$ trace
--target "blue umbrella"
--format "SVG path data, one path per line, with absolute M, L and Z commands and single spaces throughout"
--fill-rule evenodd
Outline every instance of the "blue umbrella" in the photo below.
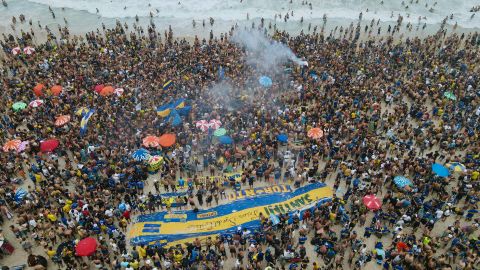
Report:
M 269 77 L 265 76 L 261 76 L 259 79 L 259 83 L 263 86 L 265 87 L 269 87 L 272 86 L 272 79 Z
M 432 166 L 432 171 L 437 175 L 441 177 L 448 177 L 450 174 L 450 172 L 447 167 L 444 166 L 438 163 L 434 163 Z
M 288 137 L 287 135 L 282 133 L 282 134 L 277 135 L 277 140 L 282 143 L 286 143 L 288 141 Z
M 221 144 L 226 144 L 228 145 L 233 143 L 233 139 L 231 137 L 224 135 L 225 136 L 221 136 L 220 135 L 219 140 Z
M 23 188 L 19 188 L 15 193 L 14 198 L 17 203 L 19 203 L 24 199 L 27 194 L 27 190 L 26 192 Z
M 141 148 L 137 150 L 132 154 L 132 158 L 136 160 L 137 161 L 142 161 L 147 160 L 150 156 L 149 151 L 143 148 Z
M 394 183 L 400 188 L 404 188 L 406 186 L 413 186 L 412 181 L 407 178 L 403 176 L 395 176 L 394 179 Z

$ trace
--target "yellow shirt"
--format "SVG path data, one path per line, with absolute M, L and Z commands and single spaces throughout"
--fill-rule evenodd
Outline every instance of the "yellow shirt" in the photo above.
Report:
M 146 257 L 146 249 L 142 248 L 144 247 L 138 246 L 137 247 L 137 252 L 139 253 L 139 257 L 142 258 Z
M 51 213 L 50 212 L 47 216 L 48 219 L 53 222 L 57 221 L 57 217 Z
M 52 258 L 54 255 L 55 257 L 56 251 L 54 250 L 49 250 L 46 252 L 49 257 Z
M 480 172 L 476 171 L 473 171 L 472 174 L 472 180 L 477 180 L 480 174 Z

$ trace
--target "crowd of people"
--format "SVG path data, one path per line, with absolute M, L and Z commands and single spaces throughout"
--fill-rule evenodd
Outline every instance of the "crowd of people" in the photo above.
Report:
M 116 27 L 87 33 L 83 36 L 71 36 L 67 27 L 59 28 L 59 35 L 49 31 L 46 43 L 34 44 L 34 30 L 17 37 L 3 34 L 1 120 L 2 144 L 15 139 L 26 142 L 23 148 L 0 153 L 1 215 L 16 238 L 9 240 L 29 253 L 28 263 L 38 269 L 46 269 L 41 256 L 47 256 L 49 269 L 215 269 L 356 269 L 376 265 L 384 269 L 476 269 L 479 264 L 478 216 L 480 148 L 478 137 L 480 131 L 479 34 L 446 35 L 443 30 L 430 37 L 396 40 L 390 35 L 359 39 L 360 26 L 343 29 L 339 34 L 310 33 L 293 36 L 286 32 L 275 31 L 270 37 L 285 44 L 310 64 L 307 68 L 285 63 L 277 70 L 266 71 L 262 74 L 246 60 L 249 52 L 229 40 L 235 30 L 217 37 L 190 42 L 174 38 L 171 30 L 161 35 L 152 24 L 147 30 L 117 23 Z M 226 167 L 243 172 L 239 186 L 268 185 L 275 181 L 289 183 L 296 187 L 315 181 L 330 182 L 335 194 L 331 201 L 292 219 L 281 214 L 279 224 L 274 225 L 267 217 L 261 217 L 262 231 L 241 229 L 235 234 L 169 248 L 154 246 L 130 246 L 126 237 L 128 226 L 137 213 L 173 210 L 160 202 L 162 193 L 177 189 L 179 180 L 189 182 L 188 207 L 209 207 L 237 185 L 221 178 Z M 143 147 L 143 137 L 166 133 L 176 134 L 176 144 L 160 151 L 167 161 L 157 174 L 149 175 L 147 163 L 133 159 L 131 153 Z M 156 107 L 182 98 L 191 109 L 176 125 L 157 114 Z M 196 121 L 218 119 L 235 143 L 222 145 L 213 139 L 212 130 L 204 132 L 196 127 Z M 75 255 L 75 244 L 89 235 L 98 240 L 97 252 L 86 259 Z M 466 169 L 441 178 L 431 170 L 432 163 L 460 162 Z M 363 195 L 376 194 L 384 204 L 378 211 L 370 211 L 362 203 Z M 99 85 L 123 88 L 123 94 L 103 96 L 94 90 Z M 56 138 L 61 143 L 51 152 L 42 152 L 41 141 Z M 38 99 L 44 100 L 40 106 L 12 109 L 16 102 L 28 103 Z M 394 176 L 404 176 L 413 182 L 409 187 L 396 187 Z M 307 131 L 315 126 L 325 132 L 321 139 L 308 138 Z M 219 80 L 228 80 L 233 89 L 229 91 L 216 91 Z M 274 84 L 266 88 L 256 81 L 263 75 L 271 77 Z M 60 126 L 54 124 L 59 115 L 71 115 L 70 122 Z M 34 47 L 35 53 L 12 53 L 12 48 Z M 95 109 L 85 125 L 85 114 L 77 113 L 82 108 Z M 204 175 L 216 176 L 213 181 L 202 182 L 197 179 Z M 288 143 L 278 142 L 278 134 L 288 134 Z M 27 194 L 20 199 L 15 193 L 23 186 Z M 56 84 L 62 86 L 60 94 L 50 90 Z

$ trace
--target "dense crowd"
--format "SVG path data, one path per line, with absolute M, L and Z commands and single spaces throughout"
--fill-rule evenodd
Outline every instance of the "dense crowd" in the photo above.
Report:
M 281 72 L 271 71 L 261 74 L 245 60 L 248 52 L 228 40 L 235 30 L 217 37 L 189 42 L 174 38 L 171 30 L 161 35 L 152 24 L 147 30 L 118 23 L 115 28 L 99 30 L 80 36 L 71 36 L 67 28 L 59 28 L 60 37 L 49 31 L 47 43 L 34 44 L 34 31 L 21 33 L 21 37 L 3 36 L 1 119 L 2 144 L 14 139 L 28 142 L 23 151 L 9 151 L 0 153 L 1 211 L 16 239 L 10 239 L 30 254 L 47 255 L 49 266 L 75 269 L 220 269 L 228 265 L 237 269 L 331 269 L 360 268 L 377 263 L 385 269 L 474 269 L 479 266 L 478 216 L 480 148 L 479 143 L 480 87 L 479 83 L 480 37 L 477 33 L 446 35 L 442 31 L 430 37 L 396 40 L 390 35 L 359 39 L 360 26 L 341 29 L 340 35 L 317 33 L 294 36 L 277 31 L 270 37 L 285 44 L 310 64 L 307 68 L 286 63 Z M 289 181 L 297 187 L 312 181 L 332 179 L 335 196 L 331 201 L 292 219 L 281 214 L 279 224 L 273 225 L 269 217 L 261 217 L 262 231 L 240 230 L 230 237 L 221 236 L 172 248 L 149 246 L 129 247 L 125 229 L 137 213 L 172 210 L 161 203 L 162 192 L 176 190 L 180 179 L 188 181 L 187 209 L 215 204 L 237 183 L 228 183 L 221 175 L 226 167 L 242 171 L 241 186 L 245 188 L 262 182 Z M 167 161 L 156 175 L 150 176 L 146 163 L 131 158 L 131 153 L 142 147 L 143 137 L 165 133 L 176 134 L 176 144 L 161 151 Z M 192 110 L 181 119 L 181 125 L 174 125 L 157 114 L 156 107 L 183 98 Z M 235 143 L 223 145 L 212 142 L 212 131 L 203 132 L 194 126 L 198 120 L 219 119 Z M 87 259 L 75 255 L 75 243 L 89 235 L 98 239 L 98 251 Z M 431 171 L 432 163 L 461 162 L 467 169 L 442 178 Z M 370 211 L 362 203 L 363 195 L 376 194 L 384 204 L 379 211 Z M 124 88 L 123 95 L 101 96 L 94 89 L 98 84 Z M 84 135 L 80 134 L 81 115 L 76 114 L 80 108 L 95 109 Z M 41 152 L 41 140 L 57 138 L 60 144 L 53 152 Z M 43 105 L 17 110 L 11 107 L 16 102 L 28 102 L 42 98 Z M 412 187 L 397 187 L 392 179 L 400 175 L 412 180 Z M 234 91 L 212 91 L 221 79 L 229 81 Z M 274 84 L 266 89 L 256 81 L 260 75 L 270 75 Z M 307 130 L 320 127 L 325 135 L 320 139 L 307 138 Z M 16 46 L 36 48 L 33 54 L 11 54 Z M 71 122 L 61 126 L 54 125 L 58 115 L 71 115 Z M 28 263 L 44 270 L 41 256 L 29 256 Z M 19 185 L 28 191 L 23 199 L 15 198 Z M 285 145 L 277 140 L 278 134 L 287 134 L 290 142 Z M 197 178 L 202 175 L 217 176 L 213 181 L 201 182 Z M 55 84 L 63 87 L 59 95 L 52 94 L 50 90 Z M 32 91 L 39 84 L 43 85 L 41 93 Z M 368 238 L 374 238 L 375 246 L 368 244 Z

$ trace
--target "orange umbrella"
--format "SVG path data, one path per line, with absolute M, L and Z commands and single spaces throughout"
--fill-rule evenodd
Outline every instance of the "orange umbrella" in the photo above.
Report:
M 17 150 L 21 143 L 21 140 L 10 140 L 4 144 L 3 149 L 6 153 L 7 152 L 11 150 Z
M 57 117 L 56 116 L 55 126 L 60 127 L 58 126 L 62 126 L 69 122 L 71 118 L 70 115 L 61 115 Z
M 159 145 L 159 138 L 155 136 L 150 136 L 152 135 L 145 137 L 143 140 L 143 145 L 146 147 L 158 147 Z
M 174 134 L 165 134 L 159 137 L 159 142 L 162 147 L 169 147 L 175 144 L 176 140 L 176 135 Z
M 108 96 L 113 94 L 114 92 L 114 88 L 111 86 L 107 86 L 103 88 L 99 93 L 101 96 Z
M 312 128 L 308 131 L 307 136 L 314 139 L 318 139 L 322 138 L 324 134 L 322 130 L 319 128 Z
M 38 97 L 43 95 L 43 89 L 45 88 L 44 84 L 38 83 L 33 89 L 35 95 Z
M 58 85 L 53 85 L 55 86 L 51 87 L 51 93 L 56 96 L 58 96 L 62 91 L 62 86 Z

